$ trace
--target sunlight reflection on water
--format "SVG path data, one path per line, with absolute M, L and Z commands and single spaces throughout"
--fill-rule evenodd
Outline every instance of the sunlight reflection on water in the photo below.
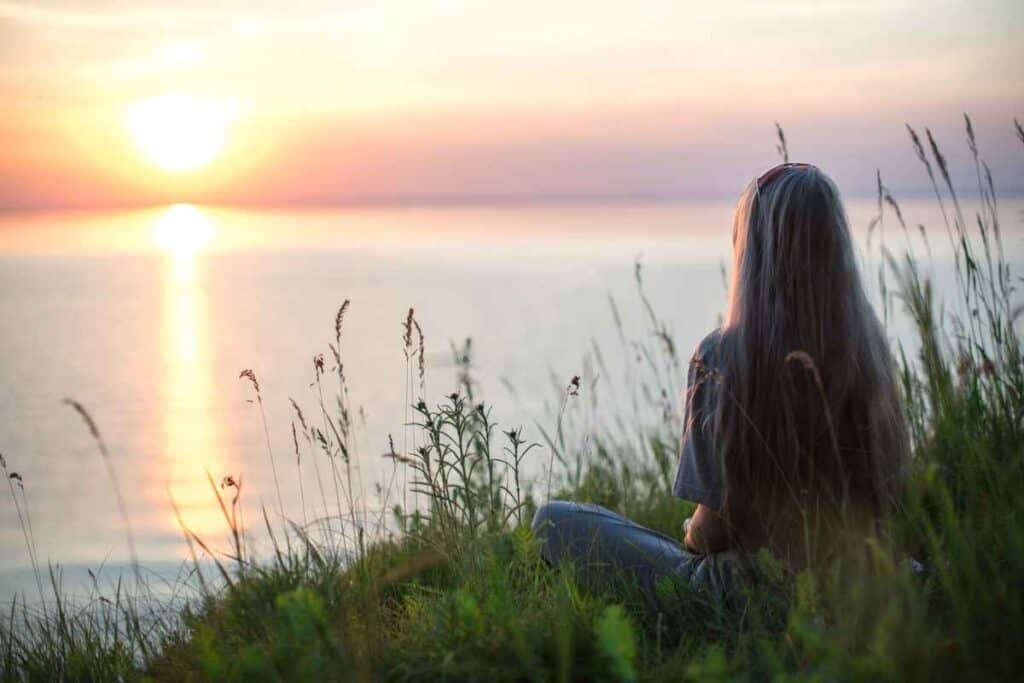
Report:
M 152 232 L 154 243 L 166 250 L 163 280 L 164 300 L 162 315 L 165 407 L 163 411 L 163 449 L 167 490 L 181 514 L 183 524 L 192 532 L 205 537 L 222 529 L 223 521 L 207 480 L 207 473 L 225 473 L 225 454 L 212 413 L 213 391 L 212 386 L 208 313 L 204 283 L 203 248 L 214 234 L 215 226 L 210 216 L 194 206 L 180 204 L 169 207 L 154 220 Z

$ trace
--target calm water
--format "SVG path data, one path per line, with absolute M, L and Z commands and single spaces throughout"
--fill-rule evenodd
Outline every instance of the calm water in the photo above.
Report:
M 427 394 L 435 399 L 455 387 L 450 344 L 472 336 L 477 380 L 502 425 L 527 424 L 549 415 L 553 379 L 572 377 L 591 343 L 617 343 L 607 296 L 618 300 L 627 327 L 640 329 L 632 262 L 642 259 L 652 301 L 687 350 L 715 324 L 725 299 L 721 268 L 729 253 L 732 205 L 729 201 L 643 204 L 243 211 L 186 206 L 122 213 L 7 214 L 0 221 L 0 451 L 24 478 L 39 557 L 67 565 L 72 589 L 83 568 L 122 564 L 127 556 L 120 516 L 102 461 L 82 421 L 61 400 L 70 395 L 90 408 L 106 440 L 125 496 L 141 559 L 152 566 L 176 566 L 186 552 L 168 499 L 174 496 L 188 525 L 201 535 L 221 539 L 225 530 L 205 476 L 243 475 L 251 521 L 261 500 L 271 505 L 274 495 L 258 408 L 238 371 L 251 367 L 260 379 L 287 509 L 301 515 L 292 450 L 290 396 L 315 415 L 312 358 L 333 339 L 334 315 L 342 300 L 351 299 L 342 341 L 353 406 L 358 412 L 358 474 L 366 507 L 380 506 L 372 488 L 392 471 L 382 458 L 389 432 L 399 436 L 405 416 L 405 366 L 400 324 L 410 306 L 423 326 L 427 350 Z M 28 587 L 28 558 L 14 506 L 6 490 L 0 497 L 0 600 Z M 903 207 L 909 222 L 931 225 L 935 276 L 948 280 L 948 250 L 931 202 L 910 202 Z M 1008 253 L 1016 264 L 1021 261 L 1020 217 L 1024 201 L 1002 203 Z M 848 207 L 861 247 L 873 202 L 852 202 Z M 310 500 L 316 487 L 307 462 L 303 486 Z M 864 262 L 873 288 L 878 255 Z M 892 226 L 886 239 L 902 244 Z

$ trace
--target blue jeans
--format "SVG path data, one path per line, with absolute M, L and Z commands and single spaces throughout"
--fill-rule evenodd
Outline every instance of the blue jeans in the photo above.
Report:
M 569 562 L 585 581 L 604 583 L 624 580 L 635 582 L 649 599 L 657 603 L 656 586 L 664 578 L 687 583 L 693 589 L 711 592 L 716 598 L 723 598 L 733 587 L 743 563 L 734 551 L 704 556 L 689 552 L 678 540 L 637 524 L 622 516 L 595 504 L 552 501 L 539 508 L 532 523 L 534 533 L 541 543 L 540 551 L 543 558 L 554 566 Z

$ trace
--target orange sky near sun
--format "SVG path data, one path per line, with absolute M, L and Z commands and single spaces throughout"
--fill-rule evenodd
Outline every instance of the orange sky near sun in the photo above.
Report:
M 773 121 L 783 121 L 797 151 L 831 168 L 843 186 L 869 187 L 875 168 L 887 163 L 899 184 L 914 162 L 890 149 L 905 146 L 904 120 L 958 136 L 962 110 L 973 113 L 997 176 L 1019 185 L 1022 165 L 1004 149 L 1024 94 L 1024 64 L 1017 44 L 1024 22 L 1021 3 L 833 2 L 722 3 L 720 7 L 676 1 L 559 3 L 468 0 L 428 3 L 387 0 L 371 3 L 283 2 L 165 3 L 0 0 L 0 147 L 0 207 L 126 205 L 185 201 L 253 204 L 292 201 L 326 202 L 369 198 L 721 193 L 774 160 Z

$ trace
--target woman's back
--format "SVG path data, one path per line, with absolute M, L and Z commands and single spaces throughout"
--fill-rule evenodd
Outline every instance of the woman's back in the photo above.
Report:
M 696 468 L 687 461 L 712 458 L 719 475 L 719 495 L 701 499 L 677 490 L 677 495 L 712 507 L 726 520 L 737 542 L 748 549 L 765 545 L 798 565 L 827 552 L 844 530 L 870 527 L 870 520 L 886 512 L 900 493 L 907 459 L 907 435 L 886 338 L 864 292 L 838 191 L 827 177 L 812 165 L 789 165 L 774 169 L 748 188 L 738 206 L 734 226 L 734 262 L 728 314 L 723 329 L 703 342 L 692 360 L 686 429 L 680 472 Z
M 705 338 L 690 362 L 682 449 L 673 494 L 699 504 L 687 526 L 684 544 L 596 505 L 552 500 L 538 509 L 531 526 L 541 540 L 541 556 L 551 564 L 574 563 L 580 577 L 604 583 L 636 582 L 656 607 L 660 579 L 670 577 L 724 596 L 748 567 L 742 553 L 766 547 L 795 568 L 825 558 L 846 544 L 849 532 L 863 536 L 900 495 L 907 455 L 907 436 L 887 342 L 861 286 L 843 210 L 835 186 L 815 167 L 785 164 L 760 177 L 741 197 L 734 226 L 734 263 L 728 315 L 724 327 Z

